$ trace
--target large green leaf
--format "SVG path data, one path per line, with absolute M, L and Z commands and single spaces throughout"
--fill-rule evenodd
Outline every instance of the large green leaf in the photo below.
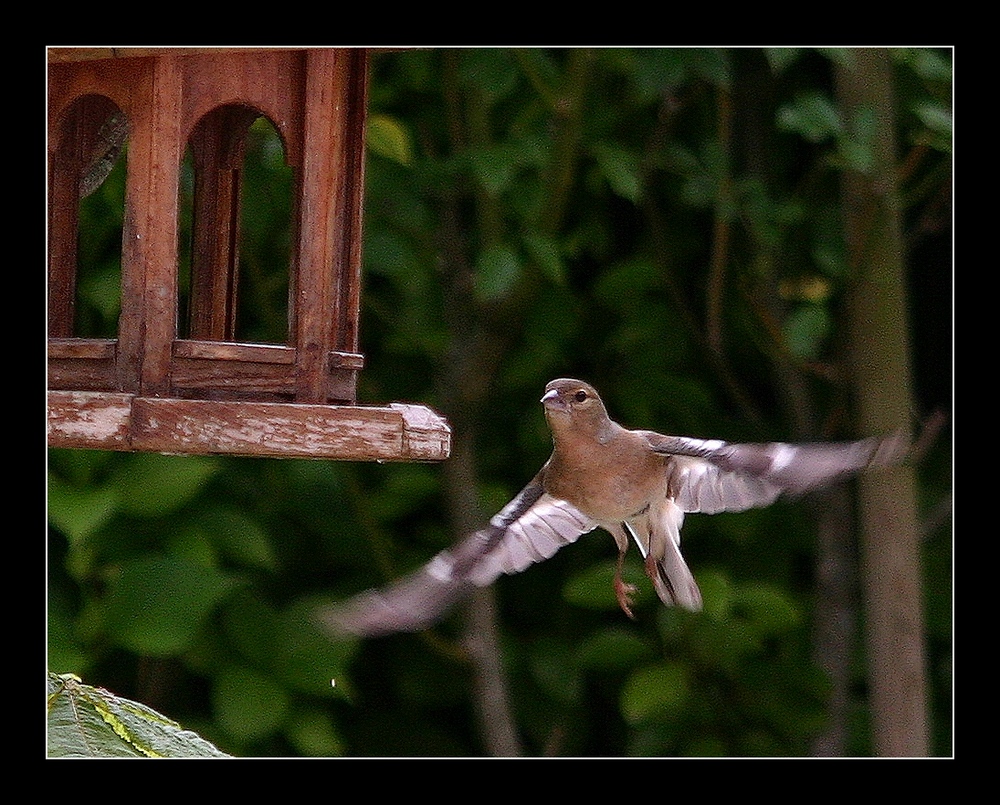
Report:
M 685 705 L 691 693 L 691 685 L 688 671 L 685 665 L 676 661 L 666 661 L 643 666 L 632 673 L 622 689 L 620 705 L 622 713 L 630 723 L 636 724 L 648 719 L 666 717 L 677 714 Z
M 169 456 L 147 453 L 135 453 L 127 456 L 120 466 L 116 480 L 120 496 L 120 507 L 125 512 L 141 516 L 159 516 L 175 511 L 194 497 L 221 467 L 218 458 L 206 456 Z
M 315 614 L 321 606 L 330 604 L 329 599 L 313 596 L 304 596 L 281 610 L 276 626 L 273 663 L 276 676 L 292 690 L 317 696 L 339 698 L 350 695 L 351 686 L 347 677 L 348 666 L 360 646 L 354 640 L 334 641 L 321 630 L 315 619 Z
M 322 631 L 314 615 L 320 607 L 331 603 L 328 598 L 306 596 L 279 610 L 262 601 L 252 590 L 246 589 L 235 594 L 226 602 L 223 617 L 225 632 L 232 646 L 249 665 L 267 671 L 273 679 L 288 689 L 319 696 L 339 698 L 349 695 L 350 683 L 346 675 L 347 666 L 358 648 L 355 640 L 334 641 Z
M 71 674 L 59 675 L 49 672 L 46 681 L 47 703 L 47 756 L 54 758 L 136 757 L 164 758 L 175 757 L 227 757 L 224 753 L 199 736 L 142 704 L 116 696 L 103 688 L 93 688 Z
M 180 652 L 190 646 L 202 624 L 214 607 L 240 583 L 236 578 L 217 570 L 174 557 L 150 554 L 123 562 L 111 584 L 104 606 L 107 630 L 112 639 L 122 646 L 141 654 L 164 656 Z
M 279 729 L 285 720 L 290 704 L 289 696 L 283 687 L 261 672 L 242 666 L 229 666 L 215 677 L 212 694 L 213 708 L 219 723 L 225 731 L 239 741 L 248 743 L 268 737 Z
M 74 546 L 79 546 L 94 532 L 114 515 L 121 498 L 121 492 L 117 487 L 110 485 L 100 485 L 76 486 L 50 472 L 48 478 L 48 520 L 61 531 Z
M 270 536 L 258 519 L 252 517 L 244 511 L 231 505 L 218 503 L 198 509 L 189 528 L 203 536 L 226 557 L 244 566 L 269 571 L 277 570 L 277 560 Z

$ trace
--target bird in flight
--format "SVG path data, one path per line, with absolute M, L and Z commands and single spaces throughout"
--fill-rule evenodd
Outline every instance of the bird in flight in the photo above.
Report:
M 622 566 L 630 541 L 635 543 L 644 561 L 645 572 L 663 603 L 697 611 L 703 606 L 699 588 L 680 551 L 680 531 L 685 513 L 713 513 L 767 506 L 783 494 L 798 495 L 873 467 L 897 464 L 909 453 L 909 443 L 902 434 L 847 442 L 806 444 L 770 443 L 739 444 L 627 429 L 612 420 L 595 388 L 581 380 L 562 378 L 549 381 L 541 400 L 553 440 L 553 453 L 533 479 L 483 528 L 441 552 L 416 571 L 381 590 L 368 590 L 318 613 L 321 622 L 333 633 L 371 637 L 426 628 L 475 588 L 489 585 L 501 575 L 519 573 L 599 526 L 613 535 L 619 551 L 613 587 L 621 609 L 631 618 L 635 587 L 622 579 Z

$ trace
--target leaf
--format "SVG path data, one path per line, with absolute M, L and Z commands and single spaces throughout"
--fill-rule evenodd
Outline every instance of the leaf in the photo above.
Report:
M 507 246 L 495 246 L 482 252 L 477 260 L 474 281 L 475 292 L 483 302 L 496 300 L 506 295 L 514 286 L 521 274 L 521 263 L 514 251 Z
M 867 175 L 873 170 L 875 162 L 873 145 L 877 137 L 877 123 L 874 111 L 871 107 L 859 107 L 852 112 L 849 131 L 838 138 L 836 157 L 840 167 Z
M 765 48 L 764 52 L 772 71 L 776 73 L 780 73 L 784 71 L 796 61 L 800 56 L 802 52 L 802 48 L 786 47 L 774 47 L 770 48 Z
M 211 542 L 220 549 L 225 556 L 246 566 L 271 571 L 277 570 L 278 564 L 270 536 L 262 525 L 235 507 L 223 504 L 216 504 L 198 512 L 196 516 L 195 526 L 206 533 Z
M 266 603 L 251 589 L 243 589 L 228 598 L 224 604 L 221 619 L 226 638 L 231 645 L 243 658 L 256 667 L 267 668 L 271 667 L 276 639 L 280 626 L 280 620 L 276 611 Z
M 49 471 L 48 480 L 48 520 L 64 534 L 71 544 L 77 547 L 113 516 L 117 508 L 120 497 L 119 491 L 114 486 L 88 486 L 76 487 Z
M 488 148 L 475 149 L 470 155 L 470 166 L 475 177 L 486 192 L 490 195 L 497 196 L 507 189 L 510 185 L 519 165 L 516 154 L 509 145 L 498 145 Z
M 840 165 L 844 168 L 851 169 L 863 174 L 868 174 L 874 165 L 873 156 L 871 150 L 858 141 L 845 138 L 839 143 L 837 155 Z
M 226 603 L 222 620 L 227 638 L 236 650 L 250 665 L 267 671 L 285 686 L 297 691 L 327 698 L 342 698 L 350 695 L 350 687 L 345 671 L 359 646 L 354 640 L 332 640 L 320 629 L 314 617 L 317 610 L 332 603 L 328 598 L 309 596 L 299 599 L 284 610 L 278 611 L 259 599 L 251 590 L 245 590 L 233 595 Z
M 103 689 L 90 687 L 73 674 L 58 675 L 49 672 L 47 676 L 47 756 L 52 758 L 117 757 L 228 757 L 223 752 L 191 731 L 185 730 L 176 722 L 137 702 L 119 697 Z
M 686 704 L 690 694 L 690 687 L 687 668 L 678 662 L 668 661 L 645 666 L 634 672 L 625 683 L 620 698 L 620 705 L 623 716 L 633 725 L 653 718 L 667 716 L 678 713 Z
M 800 304 L 793 309 L 783 322 L 784 340 L 791 354 L 801 359 L 814 359 L 818 357 L 832 329 L 828 312 L 824 306 L 817 304 Z
M 946 107 L 938 103 L 925 102 L 914 105 L 912 110 L 926 129 L 926 132 L 921 132 L 918 136 L 921 141 L 926 141 L 933 146 L 946 153 L 950 153 L 951 149 L 953 125 L 951 111 Z
M 134 515 L 151 517 L 165 515 L 178 509 L 199 493 L 211 477 L 219 471 L 220 463 L 217 458 L 202 456 L 168 456 L 150 453 L 131 454 L 119 469 L 116 481 L 121 497 L 121 510 Z
M 418 464 L 399 464 L 391 468 L 391 472 L 386 473 L 383 485 L 378 490 L 366 490 L 366 496 L 372 510 L 378 512 L 381 519 L 387 522 L 411 517 L 432 499 L 438 488 L 439 481 L 434 471 L 426 465 Z
M 326 712 L 316 707 L 304 708 L 299 707 L 293 711 L 284 728 L 285 734 L 301 755 L 308 757 L 326 757 L 343 755 L 345 751 L 344 743 L 331 716 Z
M 800 625 L 802 618 L 799 608 L 790 596 L 774 585 L 762 583 L 748 584 L 738 586 L 733 597 L 733 607 L 760 636 L 779 634 Z
M 535 137 L 525 137 L 510 140 L 483 147 L 478 147 L 470 150 L 469 155 L 470 168 L 477 181 L 488 194 L 495 197 L 510 189 L 521 171 L 531 166 L 541 166 L 547 158 L 547 148 L 545 142 Z
M 367 147 L 374 153 L 403 165 L 410 165 L 412 161 L 412 148 L 408 131 L 400 121 L 393 117 L 382 114 L 370 114 L 367 121 L 366 138 Z
M 630 58 L 626 62 L 629 73 L 640 97 L 645 102 L 655 100 L 678 85 L 684 80 L 688 62 L 687 56 L 684 52 L 671 48 L 643 48 L 623 52 Z
M 164 656 L 181 652 L 191 645 L 204 620 L 220 601 L 233 590 L 238 583 L 236 579 L 220 571 L 185 560 L 153 554 L 124 562 L 112 584 L 105 603 L 106 627 L 111 637 L 120 645 L 141 654 Z
M 624 628 L 616 627 L 600 630 L 590 635 L 581 642 L 577 649 L 577 662 L 582 669 L 606 671 L 616 671 L 629 669 L 641 661 L 649 660 L 654 654 L 653 648 L 637 634 Z
M 101 314 L 105 321 L 112 321 L 116 320 L 121 308 L 121 275 L 120 266 L 112 264 L 102 266 L 97 270 L 81 279 L 78 291 L 80 301 L 88 304 Z
M 638 160 L 636 155 L 616 146 L 607 144 L 598 144 L 594 149 L 594 155 L 601 169 L 602 173 L 616 194 L 634 203 L 639 201 L 641 194 L 641 185 Z
M 708 82 L 715 85 L 726 87 L 732 83 L 731 66 L 724 49 L 716 48 L 692 48 L 688 53 L 693 71 Z
M 297 600 L 278 614 L 273 650 L 273 665 L 277 679 L 294 690 L 318 696 L 340 698 L 350 695 L 350 686 L 347 681 L 346 670 L 359 647 L 356 640 L 332 640 L 322 631 L 315 620 L 315 614 L 322 606 L 331 604 L 330 599 L 314 596 L 306 596 Z
M 239 741 L 245 743 L 265 738 L 277 731 L 285 720 L 289 706 L 289 697 L 284 688 L 260 672 L 243 666 L 230 666 L 216 677 L 212 692 L 212 703 L 218 722 L 227 733 Z
M 953 73 L 951 61 L 940 52 L 931 48 L 900 48 L 891 50 L 891 54 L 896 60 L 909 65 L 916 75 L 926 82 L 950 85 Z
M 619 309 L 626 312 L 636 308 L 637 304 L 661 286 L 663 281 L 662 274 L 654 263 L 647 259 L 627 259 L 621 262 L 607 267 L 596 280 L 593 291 L 595 297 L 611 309 Z
M 512 53 L 505 49 L 484 49 L 474 48 L 462 51 L 459 67 L 459 75 L 462 83 L 472 91 L 480 94 L 488 104 L 492 104 L 508 96 L 516 86 L 519 78 L 519 70 Z
M 728 576 L 718 570 L 698 568 L 696 580 L 703 597 L 705 615 L 719 619 L 727 615 L 731 606 L 732 586 Z
M 819 143 L 839 136 L 844 131 L 837 108 L 831 98 L 821 92 L 810 92 L 801 94 L 778 109 L 776 122 L 779 129 L 797 133 L 809 142 Z
M 533 261 L 537 264 L 542 273 L 553 283 L 561 285 L 565 284 L 566 278 L 566 270 L 558 244 L 555 239 L 546 235 L 538 234 L 525 235 L 524 243 L 528 253 Z

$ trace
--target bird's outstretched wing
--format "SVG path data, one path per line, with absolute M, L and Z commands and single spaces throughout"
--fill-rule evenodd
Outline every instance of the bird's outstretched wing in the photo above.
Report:
M 673 457 L 668 465 L 670 492 L 683 511 L 710 513 L 742 510 L 769 505 L 781 494 L 801 494 L 872 467 L 896 464 L 906 456 L 910 444 L 902 434 L 847 442 L 807 444 L 770 443 L 744 444 L 664 435 L 649 431 L 642 431 L 654 452 Z
M 544 492 L 540 473 L 492 519 L 488 527 L 473 533 L 449 549 L 439 553 L 420 569 L 381 590 L 369 590 L 319 613 L 320 622 L 334 633 L 371 637 L 402 631 L 418 631 L 429 626 L 476 587 L 487 586 L 502 574 L 513 574 L 552 556 L 558 549 L 597 527 L 596 523 L 571 505 Z

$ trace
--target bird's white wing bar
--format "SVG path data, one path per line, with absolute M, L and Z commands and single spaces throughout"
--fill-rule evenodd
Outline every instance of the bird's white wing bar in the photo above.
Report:
M 707 459 L 723 470 L 749 474 L 792 494 L 799 494 L 828 484 L 871 467 L 890 465 L 901 461 L 908 451 L 908 442 L 902 435 L 883 438 L 871 438 L 858 441 L 821 444 L 786 444 L 782 443 L 725 445 Z
M 597 523 L 584 515 L 577 509 L 565 501 L 543 494 L 530 508 L 509 524 L 493 549 L 484 555 L 481 559 L 467 574 L 467 578 L 475 584 L 482 586 L 490 584 L 500 575 L 521 572 L 532 564 L 542 561 L 552 556 L 562 547 L 573 542 L 580 536 L 596 528 Z
M 686 457 L 673 457 L 670 468 L 670 488 L 676 504 L 685 512 L 698 512 L 710 514 L 725 511 L 741 511 L 751 508 L 769 505 L 781 494 L 782 489 L 758 477 L 738 472 L 727 471 L 705 460 Z
M 644 435 L 654 451 L 674 458 L 668 465 L 672 495 L 684 511 L 710 513 L 741 510 L 769 505 L 782 493 L 801 494 L 870 467 L 897 464 L 906 454 L 908 443 L 901 435 L 850 442 L 807 444 L 766 443 L 744 444 L 662 435 L 645 430 Z
M 558 549 L 597 527 L 597 523 L 588 518 L 571 505 L 542 492 L 541 487 L 532 482 L 492 520 L 489 527 L 471 534 L 452 548 L 439 553 L 421 568 L 383 590 L 369 590 L 319 613 L 320 621 L 336 633 L 371 637 L 402 631 L 418 631 L 432 624 L 475 587 L 488 585 L 502 574 L 516 573 L 553 555 Z

